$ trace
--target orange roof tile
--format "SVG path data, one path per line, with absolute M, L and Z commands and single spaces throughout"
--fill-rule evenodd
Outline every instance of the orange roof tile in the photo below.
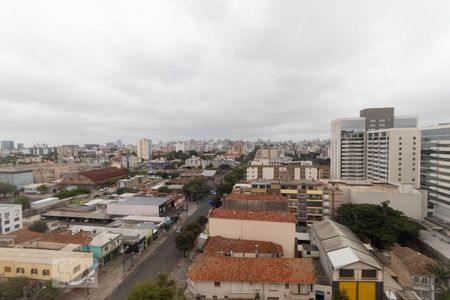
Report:
M 265 211 L 260 211 L 238 210 L 222 208 L 217 208 L 210 213 L 210 218 L 234 219 L 243 220 L 252 220 L 274 222 L 279 222 L 296 223 L 296 218 L 294 213 L 285 212 Z
M 232 193 L 225 196 L 225 201 L 247 201 L 245 200 L 252 201 L 278 201 L 287 202 L 287 198 L 281 195 L 276 195 L 256 194 L 244 194 Z
M 408 270 L 413 274 L 431 274 L 427 269 L 427 265 L 434 263 L 433 259 L 419 252 L 417 252 L 410 248 L 406 247 L 394 246 L 391 250 L 403 263 Z
M 94 183 L 98 183 L 110 180 L 121 178 L 127 178 L 128 175 L 127 172 L 122 169 L 121 169 L 114 167 L 110 167 L 108 168 L 98 169 L 89 171 L 81 172 L 79 174 L 88 178 L 94 182 Z
M 267 253 L 269 254 L 273 252 L 279 253 L 283 253 L 283 249 L 281 245 L 272 242 L 262 241 L 256 241 L 236 239 L 232 239 L 224 238 L 220 236 L 215 236 L 209 238 L 205 245 L 203 249 L 206 253 L 213 255 L 231 251 L 235 252 L 244 253 L 254 253 L 258 248 L 258 253 Z
M 312 258 L 272 258 L 260 257 L 254 258 L 238 257 L 213 256 L 204 254 L 197 257 L 186 275 L 190 280 L 197 281 L 227 281 L 250 282 L 273 283 L 293 283 L 314 284 L 315 280 L 315 275 Z
M 48 233 L 44 233 L 34 232 L 30 230 L 25 226 L 21 229 L 13 232 L 3 236 L 14 237 L 14 244 L 21 244 L 29 242 L 38 241 L 47 242 L 66 243 L 84 245 L 91 243 L 92 238 L 89 232 L 85 232 L 81 231 L 72 235 L 72 231 L 64 230 L 59 230 L 52 232 Z

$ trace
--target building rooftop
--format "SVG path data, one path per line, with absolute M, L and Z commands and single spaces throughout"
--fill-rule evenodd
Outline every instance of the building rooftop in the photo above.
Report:
M 134 197 L 124 198 L 126 199 L 117 200 L 114 204 L 145 205 L 154 205 L 159 206 L 164 204 L 170 200 L 170 197 L 163 197 L 145 196 L 139 197 L 141 196 L 132 196 Z
M 231 251 L 241 253 L 255 253 L 255 252 L 268 254 L 275 253 L 283 254 L 283 249 L 281 245 L 272 242 L 262 241 L 256 241 L 236 239 L 230 239 L 219 236 L 209 237 L 203 249 L 206 253 L 215 255 L 216 254 L 223 254 Z
M 382 269 L 382 266 L 378 262 L 351 230 L 340 224 L 330 220 L 323 220 L 323 221 L 312 223 L 311 228 L 316 234 L 334 269 L 339 269 L 354 263 L 359 262 L 366 264 L 378 269 Z
M 85 258 L 86 252 L 65 251 L 44 249 L 17 248 L 6 248 L 0 247 L 0 256 L 3 261 L 10 261 L 30 263 L 55 264 L 59 262 L 63 262 L 65 264 L 69 263 L 69 261 L 74 261 Z
M 244 194 L 232 193 L 227 195 L 226 195 L 224 200 L 227 201 L 276 201 L 287 202 L 287 198 L 281 195 L 276 195 L 256 194 Z
M 0 203 L 0 209 L 4 208 L 8 209 L 12 209 L 21 207 L 21 205 L 19 204 L 8 204 Z
M 210 218 L 234 219 L 243 220 L 268 221 L 266 222 L 279 222 L 296 223 L 296 218 L 294 213 L 285 212 L 265 211 L 260 211 L 238 210 L 222 208 L 218 208 L 213 210 L 210 214 Z
M 46 233 L 35 232 L 28 229 L 25 225 L 24 228 L 10 233 L 6 235 L 0 235 L 0 237 L 9 237 L 14 238 L 14 243 L 15 245 L 38 241 L 45 242 L 49 242 L 69 244 L 85 245 L 91 243 L 92 239 L 91 235 L 87 232 L 80 232 L 73 234 L 68 230 L 57 230 L 52 232 Z
M 110 168 L 106 168 L 94 170 L 89 171 L 81 172 L 79 174 L 88 178 L 94 182 L 95 183 L 97 183 L 112 179 L 117 178 L 127 177 L 128 176 L 127 172 L 121 169 L 114 167 L 108 167 Z
M 427 269 L 427 265 L 435 263 L 433 259 L 419 252 L 417 252 L 412 249 L 408 247 L 395 246 L 391 248 L 393 255 L 396 255 L 403 263 L 410 273 L 415 274 L 425 275 L 431 273 Z
M 214 176 L 217 172 L 217 170 L 205 170 L 202 172 L 202 176 L 209 177 L 210 177 Z
M 112 240 L 113 240 L 121 236 L 122 235 L 118 233 L 102 232 L 101 233 L 95 236 L 92 240 L 90 244 L 90 245 L 102 247 L 103 246 Z
M 315 273 L 312 259 L 306 258 L 273 258 L 259 257 L 255 258 L 237 257 L 213 256 L 203 254 L 197 257 L 186 275 L 190 280 L 197 281 L 215 281 L 238 282 L 284 283 L 295 283 L 314 284 L 315 280 Z

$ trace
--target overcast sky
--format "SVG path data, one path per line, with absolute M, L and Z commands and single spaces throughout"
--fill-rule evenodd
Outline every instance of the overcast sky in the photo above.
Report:
M 102 143 L 119 139 L 130 144 L 143 137 L 158 141 L 213 138 L 295 140 L 329 137 L 330 120 L 337 117 L 358 116 L 360 109 L 367 107 L 394 106 L 398 115 L 418 115 L 422 126 L 450 121 L 450 1 L 361 1 L 301 1 L 263 0 L 247 1 L 184 0 L 144 1 L 25 1 L 1 1 L 0 11 L 0 139 L 10 139 L 27 144 L 46 142 L 52 145 L 67 143 Z

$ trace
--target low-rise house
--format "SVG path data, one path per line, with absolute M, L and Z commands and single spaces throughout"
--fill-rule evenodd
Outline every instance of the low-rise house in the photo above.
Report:
M 346 291 L 351 300 L 383 300 L 383 283 L 384 269 L 376 259 L 350 229 L 329 219 L 311 224 L 311 242 L 318 247 L 320 261 L 327 276 L 332 285 L 334 295 L 341 290 Z
M 424 300 L 435 300 L 435 276 L 427 270 L 427 265 L 433 264 L 434 260 L 427 256 L 408 247 L 395 246 L 392 248 L 391 261 L 391 268 L 396 273 L 398 282 L 405 288 L 411 289 Z
M 22 206 L 15 204 L 0 204 L 0 234 L 4 234 L 18 230 L 23 227 L 22 218 Z
M 272 242 L 262 241 L 257 241 L 237 239 L 230 239 L 224 238 L 220 236 L 215 236 L 209 238 L 203 248 L 203 252 L 212 255 L 226 256 L 237 257 L 283 257 L 283 250 L 281 245 Z
M 105 232 L 101 232 L 93 238 L 91 242 L 87 245 L 83 245 L 83 250 L 92 251 L 94 258 L 97 259 L 100 265 L 103 266 L 110 261 L 115 257 L 120 255 L 123 242 L 122 234 L 113 233 Z
M 313 298 L 314 292 L 315 274 L 312 259 L 305 258 L 301 259 L 275 258 L 257 257 L 258 258 L 213 256 L 204 254 L 197 257 L 187 273 L 188 280 L 187 285 L 187 289 L 192 295 L 198 299 L 263 299 L 308 300 Z
M 250 240 L 257 241 L 267 241 L 277 243 L 283 247 L 284 257 L 291 258 L 295 257 L 295 244 L 296 218 L 294 213 L 273 211 L 269 212 L 261 211 L 237 210 L 222 208 L 218 208 L 211 212 L 209 218 L 209 235 L 212 237 L 217 236 L 221 236 L 225 238 Z
M 91 268 L 94 267 L 92 252 L 86 251 L 75 251 L 21 248 L 11 248 L 0 248 L 0 277 L 5 277 L 9 278 L 18 277 L 24 277 L 37 280 L 52 281 L 57 284 L 67 285 L 79 281 L 88 274 Z

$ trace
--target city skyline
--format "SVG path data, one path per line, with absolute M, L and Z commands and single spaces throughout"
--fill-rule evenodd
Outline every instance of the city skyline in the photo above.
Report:
M 142 2 L 131 5 L 103 2 L 94 5 L 83 3 L 24 3 L 6 2 L 0 6 L 0 36 L 2 43 L 0 54 L 0 104 L 3 108 L 0 139 L 21 141 L 28 145 L 42 140 L 50 144 L 85 143 L 122 138 L 127 144 L 144 137 L 155 141 L 212 138 L 294 140 L 329 137 L 329 121 L 339 116 L 349 116 L 361 108 L 392 106 L 402 115 L 418 115 L 421 127 L 447 121 L 450 68 L 448 35 L 450 3 L 441 1 L 431 5 L 419 2 L 400 1 L 386 5 L 349 1 L 344 7 L 340 3 L 310 2 L 216 2 Z

